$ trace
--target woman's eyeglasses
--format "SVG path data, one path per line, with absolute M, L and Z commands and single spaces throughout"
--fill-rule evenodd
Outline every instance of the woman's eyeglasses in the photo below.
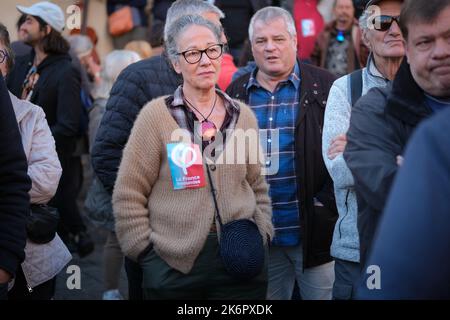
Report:
M 9 56 L 7 52 L 3 50 L 0 50 L 0 63 L 3 63 Z
M 204 52 L 208 57 L 209 58 L 213 60 L 217 59 L 222 55 L 223 49 L 223 44 L 215 44 L 203 50 L 196 50 L 198 49 L 184 51 L 184 52 L 177 53 L 178 55 L 182 55 L 186 61 L 190 64 L 194 64 L 199 62 L 201 59 Z
M 389 30 L 393 22 L 396 21 L 398 25 L 399 23 L 399 16 L 381 15 L 373 18 L 372 23 L 373 28 L 378 31 L 385 31 Z

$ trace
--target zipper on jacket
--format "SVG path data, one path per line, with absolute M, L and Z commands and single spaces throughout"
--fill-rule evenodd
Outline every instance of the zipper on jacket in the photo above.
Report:
M 341 225 L 344 220 L 348 214 L 348 196 L 349 198 L 350 189 L 348 189 L 346 194 L 345 205 L 346 209 L 346 213 L 342 219 L 339 224 L 339 237 L 342 238 Z
M 31 294 L 33 292 L 33 288 L 29 285 L 29 283 L 26 272 L 25 273 L 22 267 L 22 272 L 24 276 L 26 285 L 27 288 L 29 293 Z

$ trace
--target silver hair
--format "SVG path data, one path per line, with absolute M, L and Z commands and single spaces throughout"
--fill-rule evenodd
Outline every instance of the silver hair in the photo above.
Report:
M 128 65 L 132 64 L 141 60 L 141 58 L 136 52 L 128 50 L 114 50 L 107 55 L 104 60 L 103 67 L 101 72 L 101 76 L 102 80 L 100 85 L 95 89 L 93 94 L 94 98 L 109 98 L 110 92 L 113 85 L 119 75 Z
M 359 19 L 359 26 L 362 32 L 366 32 L 369 28 L 368 18 L 371 17 L 372 13 L 372 11 L 368 8 L 364 10 Z
M 249 34 L 249 40 L 252 41 L 253 37 L 253 33 L 255 21 L 259 21 L 268 22 L 278 18 L 282 18 L 285 22 L 288 32 L 292 37 L 296 37 L 297 34 L 295 24 L 291 14 L 286 10 L 279 7 L 269 6 L 259 10 L 255 13 L 251 19 L 248 30 Z
M 198 15 L 183 15 L 182 17 L 173 22 L 170 26 L 167 31 L 167 38 L 165 42 L 166 53 L 168 58 L 172 61 L 176 61 L 178 57 L 178 48 L 177 44 L 179 36 L 182 34 L 185 29 L 189 27 L 194 25 L 201 26 L 208 28 L 213 33 L 216 39 L 219 44 L 221 37 L 221 32 L 220 28 L 208 20 Z
M 201 0 L 176 0 L 167 11 L 166 20 L 164 28 L 164 41 L 167 41 L 168 30 L 172 23 L 179 19 L 181 17 L 188 14 L 193 15 L 202 15 L 205 13 L 213 13 L 218 15 L 219 19 L 225 18 L 225 13 L 216 6 L 211 3 Z
M 67 37 L 67 39 L 73 52 L 80 58 L 82 57 L 90 54 L 94 47 L 92 42 L 90 38 L 88 36 L 79 34 L 77 35 L 71 35 Z

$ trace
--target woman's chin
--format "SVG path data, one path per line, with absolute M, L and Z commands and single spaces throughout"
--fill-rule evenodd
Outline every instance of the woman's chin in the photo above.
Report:
M 214 81 L 201 81 L 203 82 L 196 83 L 196 85 L 194 87 L 199 90 L 210 90 L 216 87 L 216 82 Z

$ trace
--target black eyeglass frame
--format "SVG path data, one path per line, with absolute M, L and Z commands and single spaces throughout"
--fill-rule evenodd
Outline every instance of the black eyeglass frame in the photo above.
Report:
M 379 15 L 374 17 L 373 16 L 372 23 L 373 29 L 375 30 L 384 32 L 390 29 L 394 21 L 400 26 L 400 19 L 399 21 L 400 16 L 383 15 Z M 387 25 L 387 27 L 382 27 L 383 24 Z M 381 20 L 386 18 L 386 21 Z M 377 26 L 378 25 L 381 27 L 377 28 Z M 378 21 L 376 20 L 379 19 Z
M 208 58 L 212 60 L 216 60 L 217 59 L 223 55 L 224 48 L 224 44 L 219 43 L 210 46 L 205 49 L 201 50 L 196 49 L 192 49 L 177 53 L 177 55 L 182 55 L 187 63 L 191 64 L 195 64 L 199 62 L 202 58 L 203 54 L 206 54 Z M 200 52 L 200 55 L 197 61 L 193 62 L 188 61 L 187 57 L 186 59 L 186 54 L 189 52 L 194 52 L 192 51 L 199 52 Z M 214 58 L 209 56 L 208 51 L 211 48 L 216 46 L 218 46 L 220 49 L 220 54 L 216 57 Z

